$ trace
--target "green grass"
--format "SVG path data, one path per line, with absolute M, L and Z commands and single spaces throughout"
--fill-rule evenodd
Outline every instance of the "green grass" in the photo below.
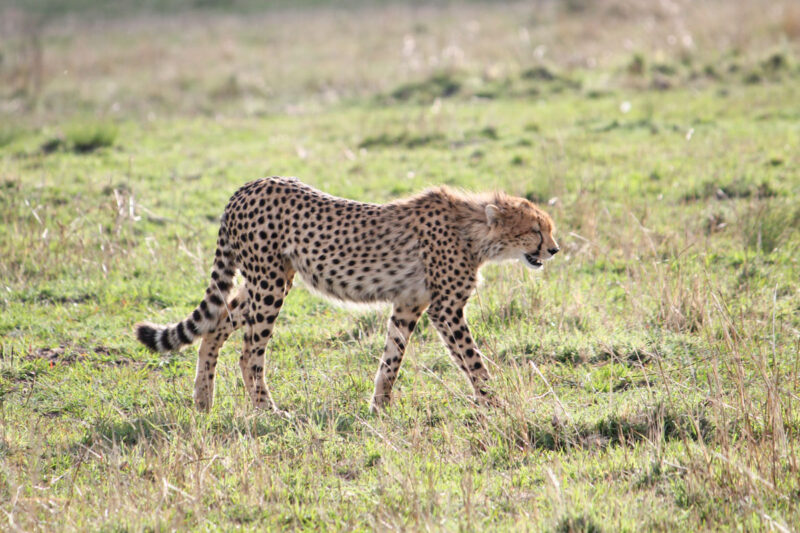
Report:
M 327 105 L 249 113 L 240 107 L 250 89 L 217 97 L 220 113 L 206 113 L 206 92 L 228 80 L 210 77 L 185 88 L 184 106 L 168 112 L 133 85 L 120 113 L 107 112 L 105 92 L 76 94 L 53 79 L 31 106 L 11 113 L 0 134 L 0 503 L 3 530 L 198 530 L 331 529 L 619 531 L 652 530 L 790 530 L 800 522 L 800 413 L 800 283 L 800 217 L 796 54 L 791 40 L 779 61 L 770 46 L 737 52 L 738 71 L 716 63 L 717 75 L 694 79 L 706 57 L 685 62 L 646 51 L 619 53 L 615 65 L 585 71 L 560 63 L 484 79 L 469 67 L 371 83 Z M 471 405 L 469 389 L 424 316 L 412 338 L 389 412 L 373 417 L 367 409 L 389 309 L 345 310 L 313 296 L 300 284 L 288 297 L 267 350 L 267 382 L 279 406 L 295 415 L 291 421 L 251 409 L 238 372 L 239 333 L 222 349 L 214 410 L 198 414 L 192 405 L 195 347 L 165 357 L 149 353 L 133 339 L 132 325 L 144 319 L 167 323 L 185 317 L 205 290 L 220 215 L 229 196 L 244 182 L 264 175 L 293 175 L 332 194 L 381 203 L 442 183 L 474 190 L 500 189 L 541 202 L 555 219 L 562 252 L 539 274 L 516 264 L 490 265 L 466 312 L 476 340 L 489 360 L 503 408 L 488 410 Z M 501 12 L 484 5 L 482 40 L 506 35 Z M 296 95 L 298 102 L 315 101 L 320 81 Z M 380 72 L 398 51 L 392 48 L 375 67 Z M 357 16 L 378 21 L 383 7 Z M 749 69 L 759 69 L 759 82 L 744 78 Z M 323 77 L 312 62 L 298 67 Z M 301 72 L 286 78 L 296 91 Z M 346 35 L 330 46 L 345 51 Z M 113 41 L 109 50 L 138 46 Z

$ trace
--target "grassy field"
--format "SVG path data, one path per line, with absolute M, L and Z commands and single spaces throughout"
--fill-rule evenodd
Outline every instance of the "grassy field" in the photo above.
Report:
M 158 0 L 126 16 L 85 1 L 46 0 L 33 11 L 0 6 L 0 88 L 0 522 L 2 531 L 135 531 L 263 529 L 620 531 L 649 530 L 797 530 L 800 523 L 800 104 L 800 12 L 793 3 L 725 2 L 564 1 L 526 4 L 402 5 L 353 1 L 342 7 L 256 8 L 249 2 L 182 3 L 165 15 Z M 563 252 L 538 274 L 516 264 L 487 266 L 467 313 L 475 338 L 489 360 L 503 408 L 473 407 L 467 384 L 424 317 L 410 343 L 390 411 L 377 417 L 367 409 L 389 309 L 344 310 L 318 298 L 299 285 L 287 299 L 267 351 L 267 384 L 291 420 L 252 410 L 238 371 L 239 332 L 222 350 L 213 412 L 197 413 L 192 405 L 195 347 L 163 358 L 146 351 L 131 335 L 136 321 L 172 322 L 184 317 L 200 299 L 207 283 L 219 217 L 229 196 L 242 183 L 265 175 L 293 175 L 332 194 L 381 203 L 442 183 L 474 190 L 501 189 L 545 204 L 556 222 Z

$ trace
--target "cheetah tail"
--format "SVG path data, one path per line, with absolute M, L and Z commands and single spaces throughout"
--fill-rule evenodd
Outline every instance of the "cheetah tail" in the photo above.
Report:
M 152 351 L 163 353 L 173 351 L 190 344 L 198 337 L 215 329 L 221 312 L 225 305 L 233 284 L 236 267 L 234 260 L 234 255 L 229 242 L 223 217 L 223 222 L 220 228 L 214 264 L 211 275 L 211 281 L 203 299 L 190 315 L 182 321 L 171 325 L 158 325 L 147 322 L 138 323 L 135 327 L 135 333 L 138 340 Z

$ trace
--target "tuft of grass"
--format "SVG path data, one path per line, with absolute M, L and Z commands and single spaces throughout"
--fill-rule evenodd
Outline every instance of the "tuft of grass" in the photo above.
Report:
M 782 52 L 775 52 L 761 61 L 760 65 L 763 71 L 773 75 L 791 68 L 790 60 L 788 55 Z
M 375 136 L 369 136 L 362 140 L 358 145 L 359 148 L 406 148 L 411 149 L 426 146 L 444 141 L 445 137 L 439 133 L 415 134 L 408 132 L 403 132 L 398 134 L 382 133 Z
M 682 197 L 683 201 L 688 202 L 713 198 L 721 201 L 734 199 L 761 198 L 771 198 L 779 195 L 779 192 L 771 182 L 767 180 L 755 183 L 746 179 L 735 179 L 725 183 L 717 183 L 713 181 L 705 181 L 697 185 L 690 190 L 683 193 Z
M 66 145 L 64 139 L 58 135 L 53 137 L 49 138 L 42 143 L 40 147 L 41 152 L 45 154 L 50 154 L 57 151 L 64 149 Z
M 631 58 L 626 68 L 626 69 L 629 74 L 636 76 L 640 76 L 644 74 L 646 69 L 646 63 L 644 55 L 640 53 L 636 53 L 631 56 Z
M 755 200 L 746 207 L 739 218 L 738 224 L 746 247 L 768 255 L 775 251 L 800 229 L 800 211 L 794 205 L 781 202 Z
M 590 517 L 584 515 L 578 516 L 570 515 L 562 518 L 557 524 L 553 530 L 557 533 L 601 533 L 605 530 Z M 579 5 L 575 0 L 571 0 L 570 4 Z
M 390 95 L 392 99 L 402 102 L 411 102 L 421 104 L 428 104 L 432 102 L 437 98 L 446 98 L 454 96 L 459 93 L 462 87 L 462 83 L 451 73 L 442 72 L 434 74 L 428 78 L 421 81 L 404 84 L 391 91 Z
M 107 122 L 84 122 L 72 124 L 65 130 L 64 139 L 64 145 L 76 153 L 83 154 L 92 152 L 98 149 L 112 146 L 117 138 L 118 128 L 113 123 Z M 50 143 L 46 143 L 43 147 L 50 146 Z
M 535 66 L 522 71 L 520 75 L 521 78 L 526 80 L 551 81 L 557 80 L 560 77 L 550 69 L 544 66 Z
M 492 126 L 487 126 L 478 131 L 479 135 L 487 139 L 492 140 L 497 140 L 499 137 L 499 135 L 496 127 Z

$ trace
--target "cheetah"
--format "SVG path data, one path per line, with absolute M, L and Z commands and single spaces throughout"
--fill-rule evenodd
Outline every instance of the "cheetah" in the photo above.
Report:
M 363 203 L 331 196 L 292 178 L 271 177 L 249 182 L 234 193 L 222 215 L 210 284 L 197 308 L 183 321 L 165 327 L 143 322 L 135 325 L 137 339 L 154 352 L 174 351 L 201 337 L 193 397 L 196 409 L 209 410 L 213 401 L 215 369 L 220 347 L 234 331 L 245 325 L 244 345 L 238 364 L 254 407 L 278 410 L 264 381 L 265 348 L 296 273 L 312 291 L 336 300 L 361 303 L 386 302 L 393 304 L 384 349 L 375 378 L 370 410 L 377 412 L 388 406 L 408 340 L 425 309 L 456 364 L 466 376 L 479 403 L 493 403 L 487 384 L 490 374 L 465 320 L 464 307 L 477 284 L 479 268 L 485 263 L 516 259 L 536 270 L 559 251 L 551 217 L 528 200 L 499 193 L 469 194 L 442 186 L 387 204 Z M 245 279 L 232 298 L 236 270 Z

